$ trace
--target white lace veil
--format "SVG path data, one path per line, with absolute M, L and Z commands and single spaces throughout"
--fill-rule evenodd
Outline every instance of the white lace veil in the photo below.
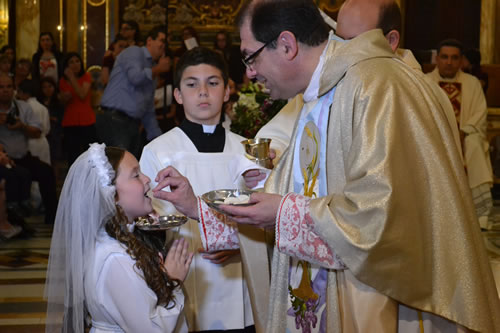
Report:
M 46 332 L 74 332 L 79 333 L 84 331 L 85 302 L 84 295 L 84 274 L 94 258 L 96 236 L 108 219 L 116 214 L 115 201 L 115 186 L 110 184 L 114 176 L 114 172 L 105 154 L 105 145 L 95 143 L 74 162 L 71 167 L 64 183 L 59 202 L 52 238 L 45 290 L 45 297 L 48 301 L 46 325 Z

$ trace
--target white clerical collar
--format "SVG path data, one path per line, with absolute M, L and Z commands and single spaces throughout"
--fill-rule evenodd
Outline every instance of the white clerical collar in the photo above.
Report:
M 203 132 L 205 133 L 209 133 L 213 134 L 217 126 L 218 125 L 206 125 L 202 124 L 203 128 Z
M 445 77 L 441 76 L 441 75 L 436 65 L 435 69 L 439 77 L 440 81 L 447 82 L 452 82 L 459 81 L 459 80 L 461 73 L 463 73 L 460 69 L 458 70 L 454 77 L 450 78 Z
M 303 95 L 304 102 L 308 102 L 317 98 L 319 93 L 320 80 L 322 71 L 324 66 L 326 56 L 326 52 L 328 48 L 331 41 L 334 40 L 343 42 L 344 41 L 334 34 L 333 30 L 330 30 L 328 41 L 321 55 L 317 66 L 311 78 L 310 82 Z

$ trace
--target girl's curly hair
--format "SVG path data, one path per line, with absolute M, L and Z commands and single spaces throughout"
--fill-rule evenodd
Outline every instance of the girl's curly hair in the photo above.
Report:
M 126 251 L 136 262 L 135 266 L 142 271 L 145 280 L 148 286 L 153 290 L 157 297 L 157 305 L 166 306 L 171 305 L 169 308 L 175 307 L 175 298 L 173 292 L 182 282 L 176 279 L 170 278 L 165 270 L 158 253 L 162 254 L 163 258 L 166 258 L 167 250 L 164 245 L 164 232 L 146 232 L 135 228 L 133 233 L 129 232 L 126 226 L 129 222 L 122 208 L 117 204 L 117 213 L 106 223 L 105 228 L 108 234 L 126 246 Z M 125 153 L 124 149 L 113 147 L 106 147 L 105 152 L 108 159 L 115 172 L 114 184 L 119 171 L 118 167 Z M 118 201 L 118 193 L 116 198 Z

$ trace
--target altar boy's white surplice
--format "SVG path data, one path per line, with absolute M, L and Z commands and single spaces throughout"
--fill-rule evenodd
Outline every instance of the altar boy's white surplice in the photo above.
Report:
M 223 265 L 216 265 L 205 259 L 198 253 L 199 249 L 207 250 L 206 233 L 200 234 L 198 222 L 191 220 L 180 228 L 179 234 L 190 242 L 190 251 L 196 252 L 188 276 L 184 283 L 186 295 L 186 302 L 185 309 L 190 331 L 238 329 L 253 325 L 251 305 L 239 254 Z M 142 172 L 151 178 L 151 188 L 156 186 L 155 177 L 160 170 L 168 166 L 173 166 L 182 174 L 189 179 L 196 196 L 217 189 L 231 189 L 236 187 L 234 181 L 237 177 L 231 163 L 237 154 L 242 156 L 244 152 L 241 142 L 244 138 L 226 130 L 226 136 L 224 149 L 222 153 L 200 153 L 187 135 L 179 128 L 174 128 L 153 141 L 144 148 L 140 163 Z M 170 203 L 153 198 L 153 207 L 161 215 L 177 213 L 175 209 Z M 225 240 L 232 244 L 229 248 L 239 248 L 237 226 L 229 223 L 229 231 Z

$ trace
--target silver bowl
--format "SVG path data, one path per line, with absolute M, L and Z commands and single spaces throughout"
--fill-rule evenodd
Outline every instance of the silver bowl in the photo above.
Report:
M 211 208 L 219 212 L 219 213 L 226 214 L 220 207 L 221 204 L 224 204 L 224 200 L 231 197 L 238 197 L 242 195 L 246 195 L 250 197 L 250 195 L 255 191 L 236 189 L 222 189 L 220 190 L 216 190 L 205 193 L 201 197 L 207 204 Z M 254 204 L 252 203 L 234 203 L 232 204 L 228 204 L 226 205 L 241 206 L 249 206 Z
M 151 231 L 155 231 L 166 230 L 174 228 L 180 226 L 184 224 L 188 221 L 188 217 L 181 215 L 168 215 L 164 216 L 159 216 L 157 220 L 151 217 L 141 217 L 137 219 L 136 223 L 136 227 L 142 230 Z

